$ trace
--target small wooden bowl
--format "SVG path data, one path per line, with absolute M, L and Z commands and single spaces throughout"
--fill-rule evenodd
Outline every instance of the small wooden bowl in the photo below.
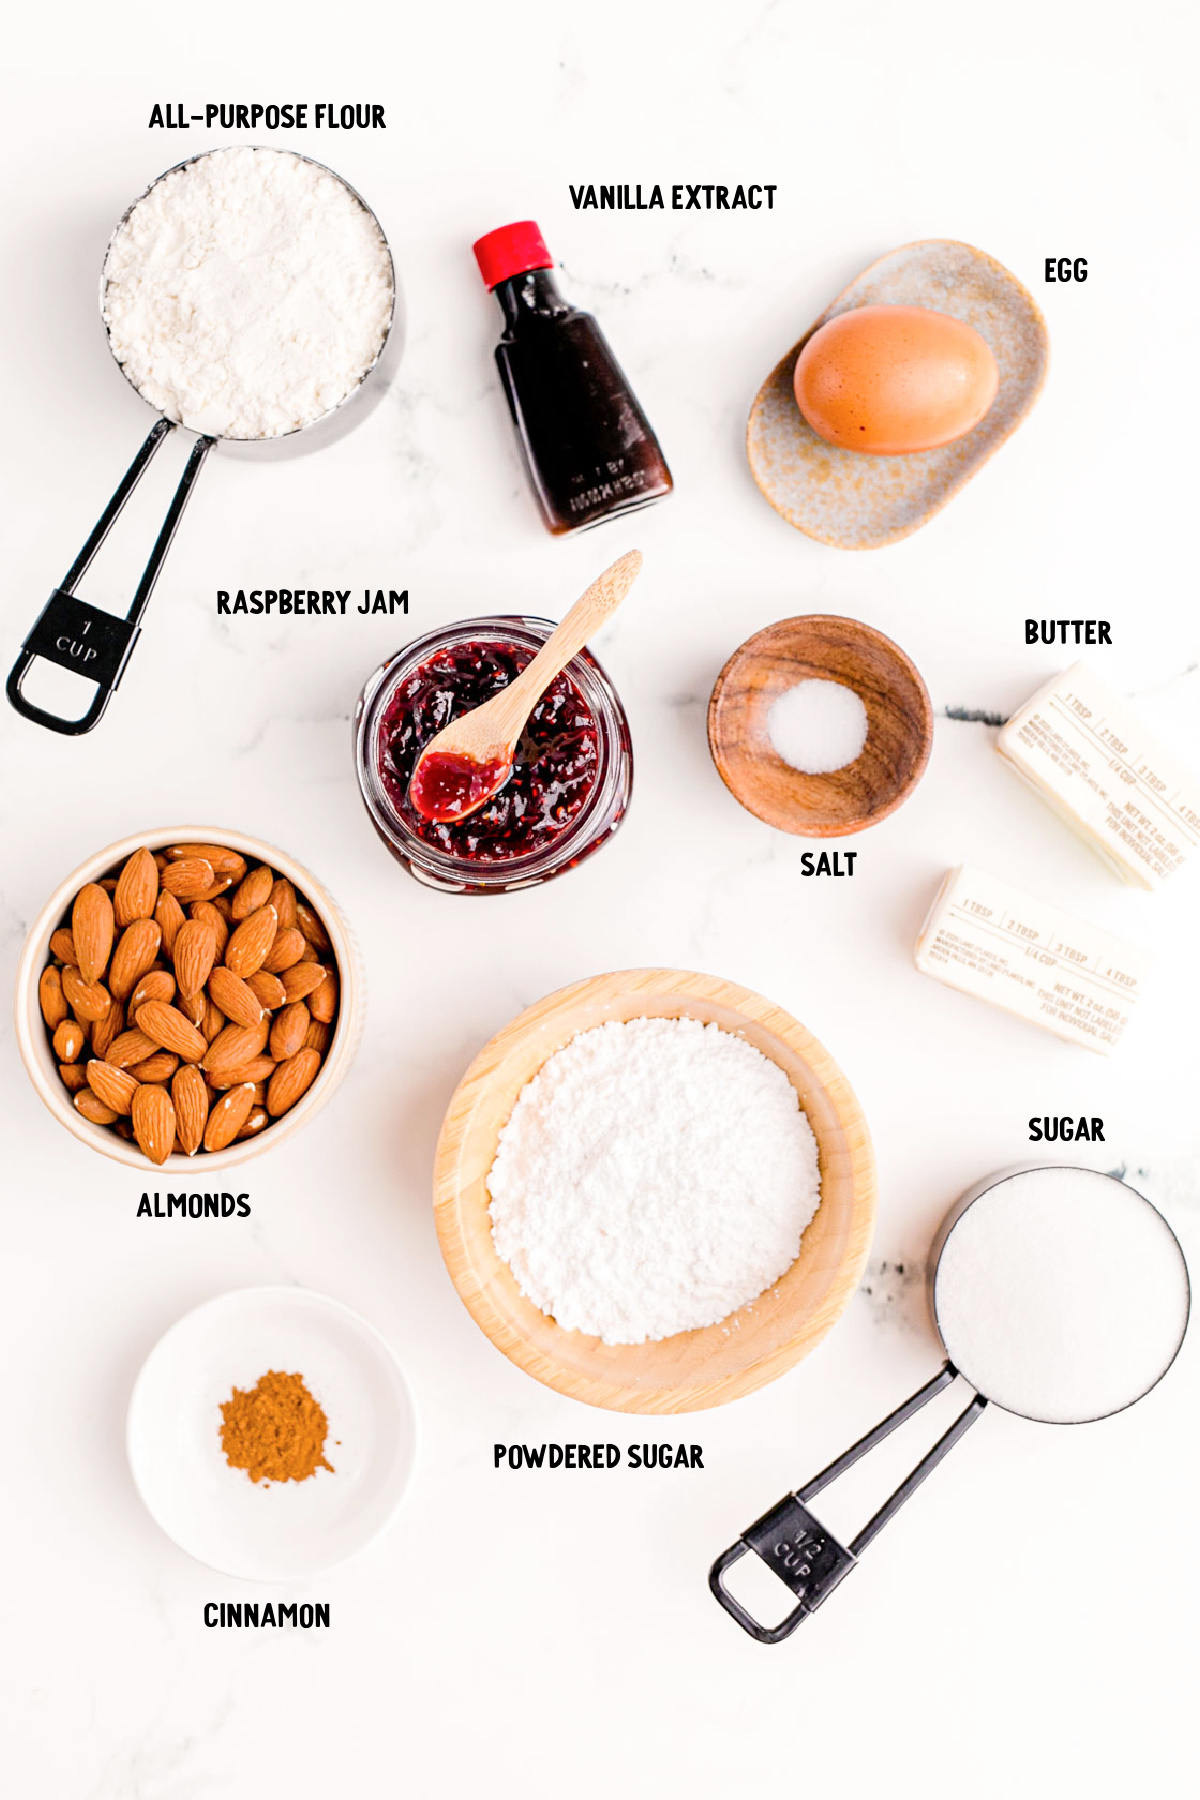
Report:
M 932 744 L 933 712 L 924 681 L 908 656 L 885 635 L 860 621 L 832 615 L 805 615 L 776 623 L 751 637 L 733 654 L 717 678 L 709 703 L 707 727 L 711 755 L 724 783 L 739 802 L 767 824 L 796 835 L 819 838 L 851 836 L 886 818 L 910 795 L 926 769 Z M 833 680 L 856 691 L 868 712 L 868 736 L 857 760 L 828 774 L 808 775 L 790 766 L 777 753 L 768 734 L 768 713 L 777 696 L 806 678 Z
M 713 976 L 660 969 L 642 969 L 598 976 L 557 991 L 525 1011 L 484 1047 L 459 1083 L 443 1122 L 435 1157 L 434 1204 L 440 1246 L 452 1279 L 469 1312 L 491 1341 L 520 1368 L 562 1394 L 602 1407 L 633 1413 L 670 1414 L 716 1406 L 750 1393 L 779 1376 L 809 1353 L 836 1322 L 858 1284 L 869 1250 L 875 1216 L 876 1168 L 865 1120 L 845 1077 L 821 1045 L 788 1014 L 753 992 Z M 690 1017 L 736 1033 L 776 1062 L 794 1084 L 817 1141 L 822 1182 L 820 1206 L 803 1236 L 797 1260 L 778 1283 L 750 1305 L 713 1326 L 636 1346 L 614 1346 L 560 1326 L 521 1294 L 511 1270 L 494 1249 L 486 1184 L 500 1134 L 523 1087 L 549 1057 L 579 1033 L 609 1021 L 643 1017 Z

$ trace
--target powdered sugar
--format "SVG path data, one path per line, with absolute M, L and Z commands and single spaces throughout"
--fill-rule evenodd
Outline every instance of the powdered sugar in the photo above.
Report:
M 788 1270 L 820 1201 L 817 1145 L 792 1085 L 782 1070 L 754 1047 L 717 1026 L 687 1019 L 644 1018 L 602 1025 L 579 1035 L 547 1061 L 523 1090 L 501 1135 L 488 1182 L 494 1243 L 526 1296 L 561 1325 L 616 1344 L 634 1344 L 713 1324 L 753 1300 Z
M 298 429 L 327 414 L 356 388 L 379 354 L 390 324 L 394 287 L 390 254 L 373 217 L 337 176 L 290 152 L 241 147 L 212 152 L 167 174 L 136 204 L 113 238 L 105 268 L 105 317 L 114 354 L 138 392 L 168 417 L 204 434 L 245 439 L 273 438 Z

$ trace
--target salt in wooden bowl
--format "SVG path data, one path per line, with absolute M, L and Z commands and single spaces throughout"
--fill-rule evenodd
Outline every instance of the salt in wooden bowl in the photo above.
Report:
M 741 644 L 719 674 L 709 702 L 707 727 L 711 755 L 724 783 L 737 800 L 765 823 L 800 836 L 823 838 L 853 835 L 885 819 L 911 794 L 926 769 L 934 735 L 932 707 L 924 682 L 910 658 L 886 636 L 863 622 L 835 615 L 803 615 L 773 624 Z M 785 762 L 773 745 L 767 725 L 771 707 L 780 695 L 805 679 L 833 680 L 855 691 L 867 713 L 867 738 L 858 759 L 829 773 L 809 775 Z

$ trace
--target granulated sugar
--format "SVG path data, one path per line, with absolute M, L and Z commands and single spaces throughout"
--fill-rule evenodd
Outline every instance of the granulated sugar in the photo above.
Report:
M 391 257 L 374 219 L 339 178 L 293 153 L 245 147 L 214 151 L 162 177 L 137 204 L 114 236 L 105 265 L 105 317 L 114 354 L 140 394 L 169 418 L 199 432 L 242 439 L 273 438 L 300 428 L 327 414 L 353 391 L 376 360 L 388 330 L 393 300 Z
M 1182 1338 L 1188 1314 L 1188 1274 L 1178 1244 L 1161 1216 L 1140 1195 L 1114 1178 L 1089 1170 L 1048 1167 L 1022 1171 L 978 1196 L 954 1226 L 940 1257 L 935 1280 L 935 1306 L 947 1353 L 966 1379 L 989 1399 L 1024 1416 L 1052 1422 L 1077 1422 L 1104 1416 L 1137 1400 L 1167 1368 Z
M 522 1292 L 560 1325 L 616 1344 L 636 1344 L 715 1323 L 756 1298 L 790 1268 L 821 1197 L 817 1145 L 792 1085 L 781 1069 L 751 1045 L 714 1025 L 686 1019 L 647 1018 L 609 1023 L 581 1034 L 551 1057 L 524 1088 L 501 1135 L 487 1183 L 495 1248 L 512 1269 Z

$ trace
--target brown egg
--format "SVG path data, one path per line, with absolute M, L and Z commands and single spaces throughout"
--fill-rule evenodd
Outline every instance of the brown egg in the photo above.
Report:
M 821 438 L 839 447 L 877 455 L 896 455 L 931 449 L 951 442 L 968 432 L 986 415 L 998 391 L 999 373 L 993 353 L 981 335 L 963 321 L 933 310 L 897 305 L 867 305 L 835 316 L 812 335 L 798 357 L 794 374 L 795 397 L 805 419 Z

